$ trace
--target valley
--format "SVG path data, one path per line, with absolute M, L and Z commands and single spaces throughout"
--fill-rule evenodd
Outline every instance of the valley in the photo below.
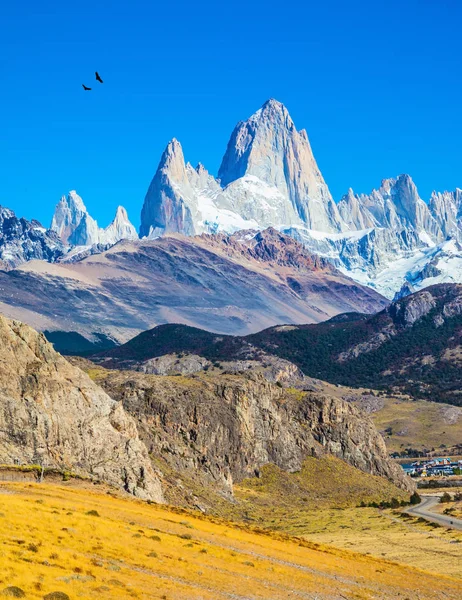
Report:
M 316 163 L 306 131 L 297 129 L 286 107 L 272 98 L 249 118 L 236 124 L 216 178 L 200 163 L 194 169 L 176 138 L 168 143 L 143 201 L 139 233 L 121 205 L 107 228 L 98 225 L 75 190 L 61 197 L 48 229 L 0 206 L 0 510 L 0 595 L 65 600 L 72 598 L 251 599 L 305 598 L 311 600 L 436 600 L 461 597 L 462 534 L 455 525 L 461 511 L 455 478 L 419 481 L 406 475 L 396 457 L 458 453 L 462 441 L 461 350 L 462 344 L 461 191 L 434 193 L 424 202 L 409 174 L 386 179 L 368 195 L 349 192 L 336 203 Z

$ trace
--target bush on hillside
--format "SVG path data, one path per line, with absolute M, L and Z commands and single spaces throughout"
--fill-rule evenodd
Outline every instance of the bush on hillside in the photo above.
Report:
M 411 496 L 410 499 L 410 503 L 411 505 L 415 505 L 420 504 L 421 500 L 421 498 L 419 494 L 415 491 Z

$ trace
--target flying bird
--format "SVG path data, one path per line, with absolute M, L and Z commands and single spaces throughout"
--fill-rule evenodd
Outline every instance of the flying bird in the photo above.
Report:
M 103 83 L 103 81 L 100 76 L 98 72 L 95 72 L 96 80 L 101 83 Z
M 88 87 L 83 84 L 82 85 L 83 89 L 86 91 L 91 91 L 92 88 Z

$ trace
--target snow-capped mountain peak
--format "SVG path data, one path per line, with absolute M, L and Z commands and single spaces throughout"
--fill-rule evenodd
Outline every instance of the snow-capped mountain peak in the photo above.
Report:
M 345 227 L 313 156 L 306 131 L 298 132 L 285 106 L 271 98 L 246 121 L 238 123 L 230 139 L 216 180 L 201 163 L 196 169 L 185 163 L 182 148 L 177 140 L 171 140 L 164 152 L 155 175 L 147 192 L 141 216 L 140 236 L 155 236 L 170 232 L 180 232 L 189 235 L 206 232 L 224 231 L 229 233 L 241 228 L 264 228 L 270 226 L 302 226 L 330 232 L 339 232 Z

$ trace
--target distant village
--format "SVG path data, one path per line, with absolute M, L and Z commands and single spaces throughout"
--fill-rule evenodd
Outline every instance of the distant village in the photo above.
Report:
M 409 464 L 403 464 L 402 467 L 406 473 L 412 477 L 424 477 L 443 476 L 462 475 L 462 460 L 453 460 L 448 457 L 444 458 L 435 458 L 424 461 L 416 461 Z

